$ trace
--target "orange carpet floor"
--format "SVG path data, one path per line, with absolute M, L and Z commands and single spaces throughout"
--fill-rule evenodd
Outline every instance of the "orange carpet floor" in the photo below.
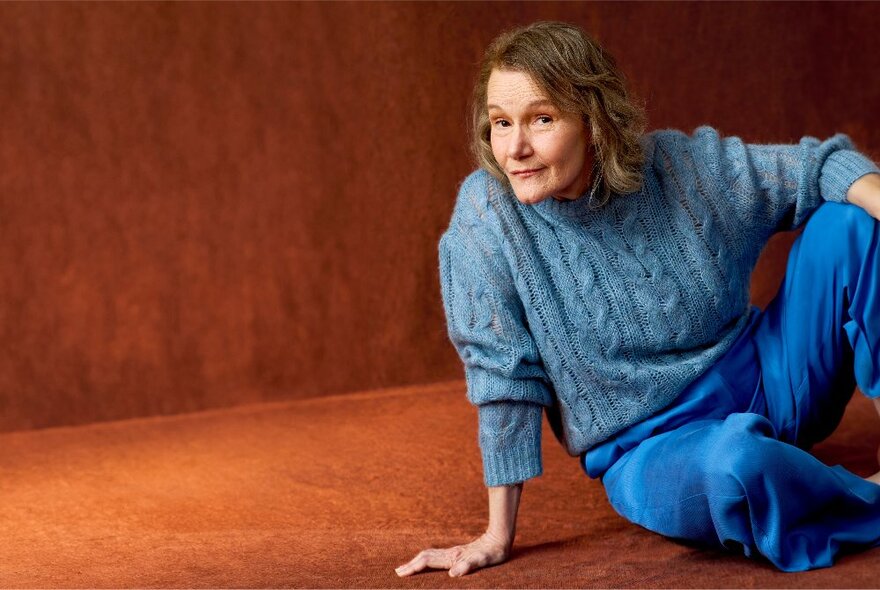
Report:
M 454 580 L 438 569 L 401 579 L 393 571 L 423 548 L 456 545 L 477 536 L 486 525 L 487 502 L 476 439 L 476 411 L 465 398 L 463 381 L 237 408 L 202 413 L 2 434 L 0 442 L 0 587 L 139 588 L 389 587 L 414 588 L 476 587 L 525 588 L 586 587 L 878 587 L 880 549 L 843 557 L 834 568 L 796 574 L 780 573 L 767 564 L 720 552 L 695 549 L 663 538 L 622 520 L 609 506 L 600 483 L 589 479 L 559 445 L 544 422 L 544 475 L 525 483 L 513 556 L 509 562 Z M 877 471 L 875 453 L 880 440 L 880 422 L 870 402 L 857 392 L 840 429 L 814 451 L 827 464 L 842 464 L 862 476 Z

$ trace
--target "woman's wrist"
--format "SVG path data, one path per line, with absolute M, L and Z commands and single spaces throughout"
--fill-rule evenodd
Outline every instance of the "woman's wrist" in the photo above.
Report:
M 515 535 L 517 514 L 522 490 L 523 481 L 515 484 L 500 486 L 487 487 L 489 498 L 489 523 L 487 528 L 486 535 L 500 543 L 504 544 L 508 547 L 512 546 Z
M 868 173 L 857 179 L 849 189 L 846 196 L 847 201 L 862 208 L 875 218 L 880 219 L 880 174 L 876 173 Z

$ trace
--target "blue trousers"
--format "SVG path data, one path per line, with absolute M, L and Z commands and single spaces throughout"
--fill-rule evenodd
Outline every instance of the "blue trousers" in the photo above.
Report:
M 824 203 L 813 214 L 791 248 L 783 285 L 766 310 L 751 306 L 749 325 L 728 353 L 690 385 L 669 407 L 613 436 L 580 456 L 587 475 L 601 479 L 613 508 L 626 519 L 665 536 L 731 550 L 752 557 L 763 556 L 783 571 L 799 571 L 830 566 L 839 553 L 880 545 L 880 487 L 839 466 L 826 466 L 807 451 L 837 428 L 856 385 L 870 398 L 880 397 L 880 223 L 854 204 Z

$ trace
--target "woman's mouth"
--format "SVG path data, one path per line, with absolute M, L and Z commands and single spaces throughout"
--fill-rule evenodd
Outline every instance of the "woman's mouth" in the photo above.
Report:
M 518 178 L 527 178 L 532 176 L 538 173 L 545 168 L 533 168 L 535 169 L 531 169 L 517 170 L 510 173 Z

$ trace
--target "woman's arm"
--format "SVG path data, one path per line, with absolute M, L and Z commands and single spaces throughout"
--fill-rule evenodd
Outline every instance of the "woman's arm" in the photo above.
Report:
M 523 482 L 500 486 L 488 487 L 489 507 L 489 522 L 487 530 L 487 534 L 491 535 L 508 546 L 508 550 L 512 547 L 515 535 L 517 514 L 523 487 Z
M 487 566 L 495 565 L 505 562 L 510 556 L 515 535 L 517 513 L 523 486 L 523 481 L 516 484 L 488 487 L 489 505 L 489 522 L 486 532 L 467 544 L 446 548 L 430 548 L 422 551 L 410 561 L 395 570 L 399 577 L 408 576 L 426 569 L 448 569 L 449 576 L 458 577 Z
M 739 236 L 741 247 L 747 249 L 749 244 L 763 244 L 773 233 L 798 229 L 824 201 L 845 202 L 852 186 L 863 177 L 880 172 L 880 167 L 856 149 L 849 137 L 841 132 L 823 141 L 806 135 L 794 144 L 763 144 L 747 143 L 737 136 L 722 137 L 716 129 L 702 125 L 689 137 L 678 131 L 665 131 L 657 135 L 658 147 L 669 152 L 669 159 L 683 162 L 687 173 L 692 158 L 698 179 L 697 189 L 708 203 L 723 213 L 730 212 L 739 220 L 744 231 Z
M 870 173 L 862 176 L 853 183 L 846 194 L 847 201 L 861 207 L 876 219 L 880 220 L 880 174 L 874 173 Z
M 538 346 L 528 327 L 525 307 L 516 288 L 516 278 L 510 264 L 504 256 L 500 238 L 493 233 L 486 208 L 481 219 L 471 201 L 480 201 L 482 195 L 489 192 L 485 179 L 478 178 L 463 185 L 457 204 L 461 219 L 452 222 L 438 244 L 440 282 L 448 334 L 464 365 L 468 400 L 478 408 L 478 438 L 486 487 L 496 487 L 524 481 L 542 475 L 541 440 L 543 407 L 551 407 L 554 402 Z

